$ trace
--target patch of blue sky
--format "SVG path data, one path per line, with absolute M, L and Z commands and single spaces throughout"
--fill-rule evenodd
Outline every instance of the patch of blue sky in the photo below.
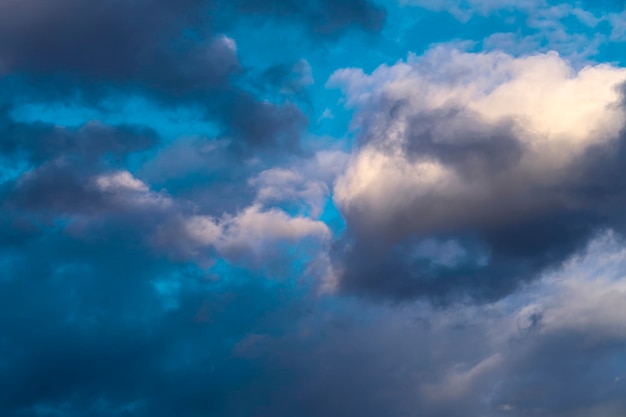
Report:
M 193 263 L 182 265 L 170 272 L 153 280 L 152 284 L 154 289 L 161 299 L 165 310 L 174 310 L 179 307 L 180 299 L 185 293 L 198 294 L 211 298 L 221 294 L 226 294 L 240 291 L 243 287 L 250 291 L 254 286 L 254 291 L 261 291 L 271 294 L 270 288 L 279 284 L 274 281 L 268 280 L 263 277 L 256 276 L 256 272 L 239 266 L 227 259 L 218 257 L 214 261 L 213 265 L 205 269 Z
M 238 277 L 246 279 L 248 275 L 248 272 L 244 270 L 233 265 L 231 262 L 224 258 L 217 258 L 214 263 L 207 271 L 210 277 L 216 281 L 218 285 L 223 284 L 228 284 L 228 282 L 236 281 Z
M 278 293 L 289 299 L 297 300 L 310 294 L 313 287 L 317 285 L 318 276 L 307 276 L 309 267 L 319 252 L 319 241 L 304 239 L 295 243 L 291 242 L 275 243 L 272 250 L 280 254 L 279 264 L 271 263 L 248 267 L 240 264 L 235 260 L 231 260 L 224 258 L 216 258 L 213 265 L 206 270 L 208 279 L 206 289 L 213 293 L 227 292 L 235 288 L 244 287 L 253 281 L 265 291 Z
M 371 71 L 382 62 L 390 61 L 394 62 L 400 57 L 390 57 L 381 43 L 386 41 L 377 36 L 360 33 L 350 33 L 337 40 L 322 42 L 311 41 L 302 31 L 288 24 L 282 25 L 265 24 L 252 28 L 245 19 L 241 19 L 243 23 L 226 33 L 236 41 L 239 56 L 244 68 L 262 68 L 258 72 L 245 74 L 243 81 L 250 82 L 256 77 L 262 76 L 263 71 L 277 65 L 292 65 L 300 60 L 305 60 L 313 69 L 309 85 L 305 85 L 308 103 L 301 103 L 310 120 L 310 140 L 316 140 L 316 136 L 331 136 L 335 138 L 343 138 L 349 135 L 348 127 L 353 114 L 345 109 L 342 102 L 342 95 L 334 89 L 327 89 L 325 85 L 332 73 L 342 67 L 360 67 Z M 276 40 L 281 38 L 289 39 L 291 41 L 282 43 L 280 48 L 268 47 L 276 44 Z M 250 36 L 253 29 L 254 35 Z
M 347 227 L 346 222 L 339 209 L 335 203 L 332 197 L 328 197 L 325 204 L 322 212 L 319 218 L 319 220 L 325 223 L 329 228 L 334 237 L 338 237 L 345 232 Z
M 208 281 L 207 288 L 211 294 L 229 294 L 245 296 L 250 293 L 254 293 L 258 295 L 253 297 L 256 301 L 246 306 L 250 309 L 267 309 L 278 308 L 286 303 L 296 302 L 308 293 L 308 288 L 304 285 L 299 285 L 292 280 L 275 280 L 259 275 L 258 269 L 253 271 L 239 266 L 225 258 L 217 258 L 213 266 L 208 269 L 212 279 Z
M 210 281 L 210 288 L 214 291 L 225 290 L 254 281 L 258 281 L 263 285 L 267 285 L 271 287 L 282 284 L 277 280 L 267 279 L 272 277 L 263 276 L 259 276 L 259 269 L 255 268 L 247 268 L 238 264 L 234 261 L 222 257 L 218 257 L 214 260 L 214 264 L 206 270 L 207 276 Z
M 613 65 L 622 67 L 626 67 L 626 54 L 623 53 L 626 49 L 626 42 L 613 42 L 600 45 L 599 48 L 598 59 L 600 62 L 609 63 Z
M 496 49 L 515 55 L 522 55 L 555 50 L 562 55 L 571 59 L 580 66 L 590 61 L 623 63 L 623 54 L 618 53 L 622 43 L 615 36 L 611 37 L 615 23 L 615 16 L 610 23 L 609 14 L 620 10 L 620 7 L 599 6 L 587 9 L 588 5 L 575 2 L 568 4 L 561 2 L 537 3 L 537 8 L 509 7 L 498 8 L 493 6 L 488 13 L 480 13 L 478 7 L 473 13 L 468 8 L 467 19 L 459 19 L 451 12 L 445 10 L 433 11 L 414 5 L 397 6 L 389 2 L 389 19 L 382 36 L 395 41 L 386 43 L 386 49 L 400 58 L 410 51 L 419 55 L 434 44 L 445 43 L 455 43 L 474 52 Z M 558 5 L 560 10 L 550 8 Z M 621 10 L 625 9 L 622 3 Z
M 420 54 L 432 46 L 437 44 L 454 42 L 459 43 L 470 41 L 478 42 L 494 33 L 511 31 L 518 27 L 517 23 L 522 16 L 514 14 L 502 14 L 486 16 L 477 15 L 465 22 L 460 21 L 451 14 L 444 11 L 433 11 L 420 8 L 407 6 L 390 10 L 389 21 L 384 33 L 387 38 L 394 41 L 389 43 L 398 58 L 403 58 L 409 52 Z
M 626 0 L 577 0 L 568 2 L 583 9 L 592 12 L 600 14 L 611 12 L 620 12 L 626 10 Z M 552 3 L 561 3 L 557 0 L 552 0 Z
M 175 310 L 179 308 L 179 297 L 182 284 L 180 280 L 175 278 L 171 278 L 167 279 L 157 279 L 152 282 L 154 288 L 160 297 L 165 311 Z
M 0 283 L 3 284 L 16 280 L 18 274 L 15 267 L 15 263 L 17 258 L 17 255 L 8 251 L 2 251 L 0 254 Z

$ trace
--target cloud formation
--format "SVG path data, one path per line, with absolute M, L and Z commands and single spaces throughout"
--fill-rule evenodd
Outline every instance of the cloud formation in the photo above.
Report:
M 0 415 L 10 417 L 168 417 L 172 416 L 373 417 L 623 417 L 626 409 L 626 266 L 624 246 L 625 72 L 620 46 L 622 9 L 600 2 L 557 3 L 539 0 L 517 2 L 482 0 L 408 2 L 373 0 L 134 0 L 79 1 L 0 0 L 0 318 Z
M 9 95 L 25 96 L 30 100 L 60 100 L 81 98 L 89 103 L 98 102 L 107 97 L 131 94 L 145 95 L 163 104 L 174 105 L 201 106 L 208 120 L 217 123 L 223 136 L 231 140 L 236 150 L 283 147 L 289 151 L 298 151 L 301 134 L 307 125 L 307 118 L 295 103 L 285 96 L 280 103 L 260 100 L 235 82 L 235 76 L 243 72 L 237 53 L 236 42 L 219 31 L 236 22 L 239 15 L 260 15 L 304 22 L 315 33 L 334 36 L 350 26 L 376 31 L 381 29 L 385 14 L 382 9 L 364 0 L 343 2 L 339 8 L 323 1 L 269 3 L 240 1 L 235 3 L 209 0 L 190 0 L 174 3 L 162 0 L 148 0 L 130 3 L 116 0 L 106 0 L 92 6 L 73 0 L 63 0 L 53 5 L 41 0 L 9 1 L 0 4 L 0 74 L 12 77 L 4 86 Z M 20 80 L 18 89 L 13 83 Z
M 499 52 L 475 54 L 439 47 L 420 57 L 409 56 L 409 61 L 380 67 L 369 76 L 357 69 L 338 70 L 329 81 L 345 90 L 348 106 L 355 108 L 360 143 L 345 174 L 336 181 L 335 199 L 347 220 L 353 242 L 346 243 L 343 286 L 347 289 L 399 299 L 419 295 L 444 298 L 458 293 L 486 299 L 506 294 L 519 284 L 564 261 L 604 227 L 620 227 L 623 221 L 618 209 L 625 193 L 619 176 L 626 118 L 621 87 L 626 79 L 625 70 L 607 65 L 589 66 L 577 71 L 555 53 L 516 58 Z M 436 245 L 439 251 L 452 251 L 443 263 L 432 256 L 423 246 Z
M 499 416 L 586 415 L 593 413 L 617 417 L 624 406 L 624 296 L 623 276 L 625 255 L 620 242 L 610 235 L 604 235 L 562 271 L 520 297 L 507 298 L 488 307 L 462 306 L 437 311 L 421 303 L 401 309 L 355 300 L 351 302 L 287 297 L 294 289 L 267 287 L 262 280 L 230 283 L 226 292 L 217 290 L 221 284 L 204 281 L 193 268 L 169 271 L 161 262 L 127 246 L 91 257 L 84 255 L 100 247 L 95 241 L 78 253 L 68 240 L 55 241 L 56 251 L 48 247 L 36 264 L 10 261 L 27 273 L 51 266 L 51 275 L 32 293 L 33 280 L 4 275 L 3 306 L 12 305 L 15 325 L 6 329 L 3 346 L 3 370 L 17 377 L 2 383 L 2 408 L 7 415 L 79 415 L 87 410 L 95 415 L 167 416 L 180 411 L 192 416 L 205 414 L 337 416 L 358 412 L 365 416 L 400 416 L 413 413 L 426 416 L 487 415 Z M 129 249 L 135 261 L 116 268 L 114 260 L 127 258 Z M 166 274 L 151 284 L 146 279 L 156 272 Z M 67 293 L 67 283 L 78 293 Z M 38 304 L 39 315 L 29 314 Z M 17 306 L 15 298 L 29 301 Z M 152 270 L 142 264 L 152 260 Z M 132 271 L 133 280 L 124 279 Z

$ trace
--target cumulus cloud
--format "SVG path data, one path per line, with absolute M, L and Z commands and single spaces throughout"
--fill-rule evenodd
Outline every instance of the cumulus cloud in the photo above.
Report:
M 315 218 L 319 216 L 328 196 L 329 192 L 328 186 L 323 182 L 314 180 L 306 180 L 299 173 L 286 169 L 275 168 L 261 172 L 257 177 L 250 180 L 251 185 L 260 187 L 257 198 L 259 202 L 270 203 L 297 201 L 302 201 L 311 211 L 311 216 Z
M 246 249 L 256 252 L 270 250 L 272 242 L 283 240 L 294 242 L 309 236 L 324 239 L 328 237 L 328 229 L 324 223 L 303 217 L 292 218 L 284 212 L 277 210 L 262 211 L 258 206 L 251 206 L 235 216 L 227 216 L 219 221 L 209 217 L 201 216 L 194 216 L 187 220 L 185 226 L 187 234 L 199 244 L 215 246 L 220 250 L 226 252 L 235 252 Z
M 561 262 L 601 228 L 620 225 L 620 214 L 607 209 L 605 201 L 621 201 L 624 192 L 620 180 L 604 177 L 603 170 L 619 169 L 625 117 L 620 87 L 626 79 L 626 70 L 608 65 L 595 65 L 576 70 L 554 52 L 515 58 L 500 52 L 473 54 L 439 46 L 422 57 L 410 56 L 406 62 L 380 67 L 368 76 L 358 69 L 341 69 L 332 76 L 329 84 L 340 86 L 346 93 L 348 105 L 356 110 L 354 124 L 359 130 L 360 145 L 345 173 L 336 181 L 335 199 L 347 219 L 354 241 L 346 246 L 344 280 L 345 288 L 395 297 L 416 295 L 443 296 L 466 290 L 477 296 L 497 296 L 515 287 L 518 281 L 532 278 L 542 271 Z M 415 255 L 422 240 L 431 238 L 457 241 L 468 255 L 464 261 L 441 268 Z M 594 195 L 595 187 L 603 187 L 603 191 Z

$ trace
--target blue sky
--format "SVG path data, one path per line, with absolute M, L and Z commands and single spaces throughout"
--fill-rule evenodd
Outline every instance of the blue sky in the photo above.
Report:
M 144 416 L 235 417 L 540 417 L 623 416 L 626 411 L 626 217 L 626 133 L 626 6 L 623 1 L 473 0 L 103 0 L 4 0 L 0 5 L 0 415 L 12 417 Z

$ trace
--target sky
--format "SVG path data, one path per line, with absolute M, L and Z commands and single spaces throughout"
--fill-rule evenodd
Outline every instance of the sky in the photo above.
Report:
M 626 5 L 623 0 L 137 0 L 0 0 L 0 416 L 19 417 L 620 417 L 626 415 Z

